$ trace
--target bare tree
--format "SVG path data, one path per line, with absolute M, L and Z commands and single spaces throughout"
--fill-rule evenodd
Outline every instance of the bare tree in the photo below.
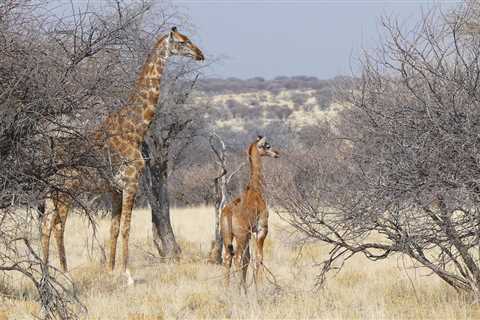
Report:
M 220 228 L 220 218 L 221 212 L 227 201 L 227 185 L 235 174 L 239 172 L 245 164 L 244 162 L 229 174 L 227 169 L 226 150 L 226 145 L 222 138 L 214 132 L 211 132 L 208 138 L 210 147 L 215 157 L 215 162 L 217 165 L 218 171 L 218 175 L 213 179 L 215 200 L 214 201 L 214 219 L 215 223 L 214 232 L 214 240 L 212 241 L 211 248 L 208 260 L 209 263 L 221 264 L 222 262 L 223 239 Z
M 19 272 L 30 279 L 37 288 L 45 318 L 72 319 L 79 304 L 73 283 L 53 267 L 42 264 L 36 252 L 37 216 L 37 207 L 49 193 L 63 194 L 74 199 L 74 203 L 90 216 L 94 213 L 89 207 L 82 190 L 74 191 L 65 189 L 62 182 L 63 178 L 59 173 L 68 168 L 82 170 L 92 168 L 109 175 L 108 163 L 89 152 L 87 134 L 105 114 L 118 107 L 124 102 L 134 78 L 135 70 L 143 59 L 155 34 L 169 23 L 173 16 L 165 11 L 155 11 L 163 18 L 147 25 L 148 15 L 153 9 L 151 1 L 102 2 L 102 8 L 76 6 L 72 0 L 70 13 L 67 9 L 61 16 L 53 15 L 44 1 L 10 0 L 0 2 L 0 186 L 0 233 L 2 237 L 0 255 L 0 270 L 4 272 Z
M 184 154 L 186 149 L 193 141 L 202 125 L 202 117 L 198 117 L 197 113 L 202 114 L 202 110 L 193 105 L 190 96 L 197 80 L 198 75 L 189 81 L 188 77 L 196 74 L 196 70 L 192 70 L 190 65 L 181 64 L 172 69 L 164 82 L 163 91 L 159 107 L 160 111 L 143 146 L 143 152 L 146 159 L 145 173 L 143 179 L 143 186 L 152 211 L 152 227 L 155 246 L 160 256 L 170 259 L 176 259 L 181 252 L 180 246 L 177 244 L 171 223 L 168 184 L 169 173 L 173 170 L 176 164 Z
M 341 113 L 335 122 L 318 124 L 322 132 L 314 149 L 291 152 L 293 166 L 276 181 L 275 199 L 283 208 L 278 211 L 294 225 L 306 241 L 320 240 L 333 246 L 318 279 L 322 284 L 328 270 L 339 268 L 354 255 L 361 254 L 375 262 L 399 253 L 411 257 L 416 266 L 428 269 L 458 291 L 466 292 L 480 300 L 480 221 L 479 202 L 480 160 L 478 150 L 480 143 L 479 109 L 480 47 L 479 35 L 468 31 L 464 6 L 447 15 L 436 9 L 428 13 L 414 29 L 405 33 L 394 19 L 384 19 L 383 26 L 389 35 L 377 52 L 365 55 L 360 81 L 343 98 L 348 108 Z
M 216 162 L 218 169 L 218 175 L 214 179 L 214 191 L 215 195 L 214 208 L 214 219 L 215 223 L 214 234 L 214 239 L 212 242 L 208 262 L 211 263 L 222 264 L 222 250 L 223 238 L 220 231 L 220 217 L 221 211 L 225 205 L 226 201 L 226 187 L 227 181 L 226 176 L 227 172 L 225 154 L 226 149 L 224 141 L 214 132 L 209 136 L 209 145 L 216 158 L 215 162 Z M 219 145 L 216 145 L 215 140 L 217 140 Z

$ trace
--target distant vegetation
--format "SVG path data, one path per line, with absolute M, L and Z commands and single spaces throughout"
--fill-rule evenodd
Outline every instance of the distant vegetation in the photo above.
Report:
M 224 79 L 220 78 L 203 79 L 199 84 L 198 89 L 210 95 L 233 93 L 240 93 L 260 91 L 262 90 L 269 91 L 273 93 L 278 93 L 284 90 L 303 90 L 310 89 L 319 91 L 325 88 L 331 88 L 332 86 L 351 81 L 351 77 L 342 76 L 338 76 L 332 79 L 322 80 L 315 77 L 303 76 L 295 76 L 291 77 L 283 76 L 279 76 L 269 80 L 267 80 L 261 77 L 256 77 L 248 79 L 228 78 Z
M 351 77 L 341 76 L 326 80 L 321 80 L 317 78 L 304 76 L 286 77 L 282 76 L 269 80 L 259 77 L 243 80 L 235 78 L 219 79 L 206 79 L 199 81 L 196 87 L 201 96 L 194 102 L 206 104 L 209 111 L 209 117 L 213 118 L 217 123 L 234 119 L 237 125 L 243 126 L 244 130 L 250 130 L 248 123 L 254 121 L 257 131 L 267 127 L 269 122 L 280 120 L 284 121 L 289 120 L 295 125 L 301 125 L 305 118 L 324 118 L 323 111 L 329 111 L 332 104 L 339 101 L 335 101 L 336 92 L 340 89 L 351 88 L 356 79 Z M 233 125 L 229 123 L 221 126 Z M 242 129 L 237 127 L 236 130 Z
M 287 76 L 279 76 L 269 80 L 260 77 L 256 77 L 248 79 L 228 78 L 224 79 L 218 78 L 205 79 L 199 82 L 197 89 L 208 97 L 213 97 L 223 95 L 237 95 L 259 93 L 263 93 L 263 97 L 267 92 L 273 97 L 281 96 L 287 93 L 288 99 L 292 104 L 295 109 L 305 109 L 307 100 L 310 97 L 314 98 L 315 103 L 320 109 L 324 110 L 328 109 L 334 98 L 334 94 L 335 88 L 351 86 L 353 78 L 346 76 L 338 76 L 334 78 L 322 80 L 315 77 L 301 76 L 285 77 Z M 258 105 L 266 101 L 260 97 L 250 103 L 239 103 L 235 98 L 228 102 L 227 109 L 234 109 L 240 112 L 247 107 Z M 268 111 L 273 112 L 279 111 L 279 119 L 288 117 L 288 113 L 285 117 L 285 105 L 275 104 L 270 106 Z M 255 113 L 253 110 L 252 115 L 256 117 Z M 283 108 L 283 112 L 279 110 Z M 274 108 L 278 110 L 271 110 Z M 256 108 L 250 108 L 251 110 Z

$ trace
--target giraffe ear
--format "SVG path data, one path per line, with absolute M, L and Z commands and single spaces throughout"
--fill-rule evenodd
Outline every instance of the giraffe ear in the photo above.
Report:
M 261 136 L 258 136 L 257 139 L 257 144 L 260 145 L 260 146 L 265 144 L 266 140 L 266 138 Z
M 177 27 L 173 26 L 175 27 L 172 27 L 169 33 L 169 38 L 171 41 L 174 37 L 174 33 L 177 32 Z

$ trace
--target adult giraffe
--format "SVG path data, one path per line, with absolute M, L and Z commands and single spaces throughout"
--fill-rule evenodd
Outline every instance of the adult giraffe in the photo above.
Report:
M 179 33 L 174 26 L 169 33 L 158 40 L 146 60 L 137 79 L 134 87 L 127 101 L 127 105 L 108 116 L 105 120 L 89 137 L 89 144 L 94 153 L 108 160 L 112 172 L 107 177 L 96 170 L 90 169 L 83 170 L 77 169 L 61 172 L 64 179 L 64 190 L 79 190 L 97 193 L 107 192 L 112 194 L 112 219 L 110 231 L 110 253 L 108 259 L 108 268 L 113 272 L 115 265 L 116 250 L 121 221 L 123 220 L 122 230 L 123 250 L 122 271 L 127 272 L 128 252 L 128 244 L 132 210 L 140 176 L 144 167 L 144 161 L 141 151 L 142 143 L 147 130 L 154 117 L 160 93 L 160 82 L 165 65 L 169 56 L 174 55 L 190 57 L 198 61 L 205 60 L 201 50 L 196 46 L 184 35 Z M 62 271 L 67 271 L 67 264 L 64 245 L 64 235 L 66 219 L 72 203 L 72 199 L 64 194 L 53 194 L 47 199 L 41 227 L 42 234 L 41 239 L 44 262 L 48 264 L 50 235 L 53 229 L 57 244 Z
M 242 271 L 240 284 L 246 292 L 246 276 L 247 270 L 250 260 L 249 241 L 252 233 L 256 233 L 256 261 L 255 278 L 258 279 L 259 270 L 263 263 L 263 244 L 268 232 L 268 211 L 264 195 L 264 182 L 262 172 L 261 156 L 266 156 L 277 158 L 279 157 L 279 152 L 272 149 L 265 137 L 258 136 L 255 142 L 250 145 L 248 149 L 248 154 L 250 165 L 250 179 L 243 193 L 223 208 L 221 215 L 221 229 L 224 245 L 224 264 L 226 268 L 225 281 L 228 286 L 230 275 L 230 270 L 233 256 L 235 256 L 236 272 Z M 233 238 L 236 242 L 236 248 L 235 253 L 233 246 Z

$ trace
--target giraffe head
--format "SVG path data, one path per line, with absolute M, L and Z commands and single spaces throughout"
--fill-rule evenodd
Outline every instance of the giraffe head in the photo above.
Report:
M 168 44 L 168 55 L 174 55 L 190 57 L 198 61 L 204 61 L 204 56 L 200 49 L 190 41 L 188 37 L 178 32 L 176 27 L 172 27 L 172 28 L 167 38 Z
M 280 155 L 278 151 L 273 149 L 272 149 L 270 144 L 267 140 L 266 137 L 258 136 L 256 140 L 256 141 L 255 145 L 260 156 L 267 156 L 275 158 L 278 158 Z

